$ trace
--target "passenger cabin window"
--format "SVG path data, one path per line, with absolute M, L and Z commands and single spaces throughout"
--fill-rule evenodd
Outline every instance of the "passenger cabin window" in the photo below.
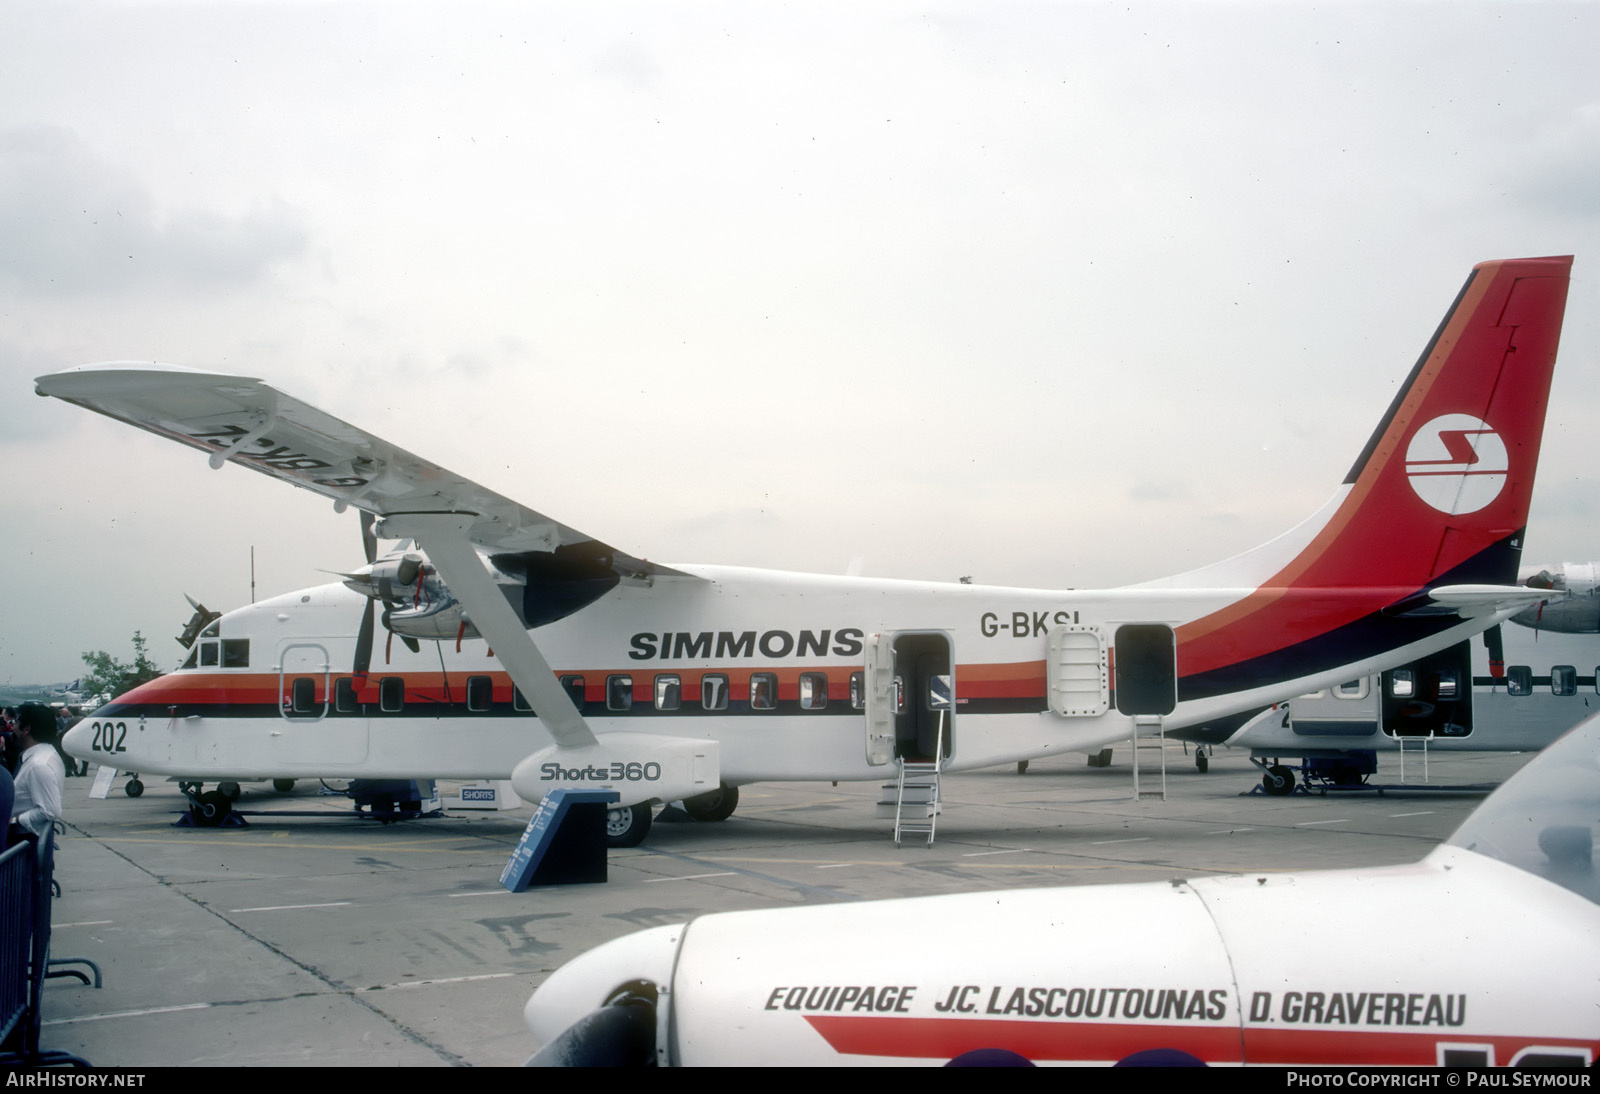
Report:
M 1404 699 L 1414 698 L 1416 691 L 1414 671 L 1409 669 L 1396 669 L 1391 673 L 1390 684 L 1390 693 L 1393 698 Z
M 1506 668 L 1506 678 L 1507 694 L 1511 696 L 1526 696 L 1532 693 L 1532 676 L 1530 667 L 1525 665 L 1513 665 Z
M 247 668 L 249 664 L 249 639 L 221 639 L 221 667 L 226 669 L 239 668 Z
M 606 698 L 607 710 L 624 711 L 630 710 L 633 703 L 633 683 L 630 675 L 612 675 L 607 677 Z
M 518 689 L 514 688 L 513 693 L 513 707 L 516 711 L 523 712 L 532 712 L 533 708 L 521 691 Z
M 1551 689 L 1553 695 L 1562 696 L 1572 696 L 1576 694 L 1577 688 L 1576 670 L 1574 666 L 1566 665 L 1558 665 L 1551 668 Z
M 359 704 L 354 680 L 349 677 L 341 677 L 335 681 L 334 708 L 337 713 L 347 714 L 356 712 Z
M 1457 674 L 1451 670 L 1441 670 L 1436 673 L 1436 698 L 1440 701 L 1448 701 L 1458 698 L 1459 687 Z
M 865 708 L 864 679 L 864 672 L 853 672 L 849 679 L 849 701 L 852 709 L 861 710 Z
M 1340 699 L 1365 699 L 1369 693 L 1369 685 L 1368 678 L 1364 677 L 1357 680 L 1350 681 L 1336 686 L 1333 690 L 1333 695 Z
M 581 675 L 565 675 L 560 678 L 560 683 L 567 691 L 574 705 L 581 713 L 584 709 L 586 701 L 585 678 Z
M 676 674 L 663 674 L 655 676 L 654 687 L 654 705 L 656 710 L 669 711 L 679 710 L 681 701 L 681 677 Z
M 728 709 L 729 695 L 729 681 L 727 676 L 722 674 L 706 674 L 701 677 L 701 706 L 704 711 L 722 711 Z
M 467 681 L 467 705 L 469 712 L 486 712 L 490 710 L 492 705 L 492 682 L 490 677 L 479 675 L 469 677 Z
M 380 682 L 379 688 L 380 710 L 387 713 L 401 712 L 404 706 L 404 682 L 402 677 L 383 677 Z
M 291 712 L 297 715 L 307 715 L 316 713 L 315 694 L 316 680 L 311 677 L 298 677 L 293 680 L 291 687 Z
M 777 705 L 777 678 L 775 674 L 767 673 L 753 673 L 750 679 L 750 705 L 752 710 L 774 710 Z
M 826 708 L 828 687 L 826 674 L 820 673 L 802 673 L 799 679 L 799 705 L 802 710 L 819 710 Z

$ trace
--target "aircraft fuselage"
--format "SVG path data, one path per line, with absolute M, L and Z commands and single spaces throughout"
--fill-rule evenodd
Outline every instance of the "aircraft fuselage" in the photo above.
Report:
M 1129 702 L 1148 667 L 1117 658 L 1127 625 L 1173 629 L 1171 664 L 1156 667 L 1155 689 L 1172 693 L 1162 726 L 1183 726 L 1343 681 L 1406 649 L 1435 649 L 1484 624 L 1451 617 L 1420 617 L 1411 628 L 1390 626 L 1397 647 L 1360 646 L 1364 661 L 1326 640 L 1296 656 L 1257 659 L 1255 686 L 1213 695 L 1205 672 L 1189 672 L 1182 624 L 1217 611 L 1259 590 L 1130 589 L 1070 592 L 808 575 L 684 565 L 688 578 L 623 583 L 587 607 L 531 632 L 596 735 L 630 732 L 718 742 L 721 783 L 806 779 L 852 780 L 884 777 L 884 760 L 869 763 L 866 664 L 874 637 L 882 635 L 899 679 L 890 716 L 896 756 L 932 755 L 942 727 L 946 768 L 959 770 L 1100 747 L 1129 737 Z M 130 692 L 85 719 L 66 739 L 67 751 L 132 771 L 227 778 L 370 777 L 504 778 L 550 739 L 482 639 L 422 644 L 418 653 L 385 638 L 364 677 L 351 671 L 363 598 L 337 583 L 267 600 L 226 614 L 200 637 L 187 666 Z M 1052 706 L 1052 633 L 1098 644 L 1086 663 L 1104 708 Z M 538 765 L 540 781 L 555 785 L 613 783 L 636 800 L 652 799 L 650 760 L 642 756 L 636 772 L 621 760 L 596 767 L 551 758 Z M 1398 600 L 1397 590 L 1285 590 L 1312 616 L 1363 615 L 1364 605 Z M 954 703 L 941 717 L 929 695 L 930 679 L 952 677 Z

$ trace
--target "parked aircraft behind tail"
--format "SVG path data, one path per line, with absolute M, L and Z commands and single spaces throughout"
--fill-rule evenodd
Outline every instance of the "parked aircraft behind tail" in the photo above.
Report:
M 1031 1061 L 1040 1064 L 1181 1063 L 1273 1065 L 1591 1066 L 1600 1050 L 1600 865 L 1594 854 L 1600 809 L 1600 720 L 1592 720 L 1538 757 L 1480 805 L 1448 840 L 1417 865 L 986 893 L 716 914 L 631 934 L 577 957 L 552 974 L 529 999 L 524 1016 L 543 1049 L 531 1062 L 541 1064 L 800 1065 Z
M 1298 768 L 1303 784 L 1320 788 L 1362 786 L 1376 770 L 1379 754 L 1399 754 L 1419 779 L 1427 754 L 1439 751 L 1534 751 L 1542 748 L 1600 709 L 1600 639 L 1593 624 L 1600 606 L 1594 583 L 1596 563 L 1568 563 L 1557 568 L 1534 568 L 1525 584 L 1549 591 L 1549 598 L 1516 614 L 1509 623 L 1492 627 L 1477 638 L 1379 673 L 1359 678 L 1278 704 L 1239 725 L 1237 721 L 1178 729 L 1171 735 L 1197 743 L 1196 762 L 1204 771 L 1206 750 L 1212 747 L 1249 748 L 1252 761 L 1263 770 L 1263 789 L 1274 796 L 1293 792 Z
M 760 780 L 883 780 L 896 761 L 940 759 L 949 771 L 1098 748 L 1128 736 L 1136 719 L 1175 728 L 1258 707 L 1448 648 L 1541 596 L 1514 585 L 1572 260 L 1545 257 L 1478 265 L 1332 499 L 1306 522 L 1256 550 L 1180 577 L 1110 591 L 1056 591 L 838 577 L 643 561 L 498 495 L 251 378 L 151 365 L 95 365 L 38 378 L 37 389 L 205 451 L 214 467 L 233 461 L 363 511 L 368 563 L 341 583 L 293 593 L 224 615 L 182 669 L 118 697 L 67 737 L 68 751 L 141 771 L 237 777 L 505 778 L 530 801 L 557 787 L 611 787 L 621 795 L 610 835 L 624 846 L 644 838 L 652 802 L 686 799 L 693 816 L 720 820 L 733 810 L 739 785 Z M 377 557 L 375 535 L 417 540 Z M 388 635 L 377 664 L 375 608 Z
M 1533 567 L 1523 575 L 1524 583 L 1531 587 L 1551 590 L 1551 597 L 1516 614 L 1512 620 L 1537 632 L 1577 634 L 1600 634 L 1600 562 L 1568 562 L 1556 567 Z

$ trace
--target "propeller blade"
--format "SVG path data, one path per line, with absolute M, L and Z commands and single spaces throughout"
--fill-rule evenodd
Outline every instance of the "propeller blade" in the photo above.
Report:
M 650 1066 L 655 1063 L 655 1010 L 642 1000 L 614 1005 L 604 1006 L 580 1019 L 548 1043 L 526 1062 L 528 1067 L 625 1067 Z
M 386 642 L 386 663 L 389 659 L 392 648 L 392 641 L 396 634 L 390 622 L 390 609 L 385 607 L 382 617 L 382 623 L 389 636 Z M 416 638 L 402 634 L 398 635 L 409 650 L 414 653 L 420 652 L 420 644 Z
M 357 639 L 353 669 L 353 673 L 358 676 L 366 675 L 370 668 L 375 619 L 375 602 L 367 598 Z
M 375 514 L 363 509 L 359 511 L 364 551 L 366 562 L 370 565 L 377 560 L 377 539 L 375 531 Z

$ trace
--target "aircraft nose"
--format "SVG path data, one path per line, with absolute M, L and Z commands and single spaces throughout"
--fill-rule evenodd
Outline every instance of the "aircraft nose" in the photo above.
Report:
M 94 732 L 92 716 L 81 720 L 67 731 L 61 740 L 61 746 L 64 751 L 76 758 L 86 760 L 95 759 L 92 753 Z
M 670 985 L 678 948 L 688 925 L 682 923 L 645 930 L 613 940 L 575 958 L 554 972 L 535 991 L 523 1010 L 526 1024 L 541 1044 L 549 1045 L 617 994 L 620 985 L 648 985 L 652 1004 L 658 992 Z

